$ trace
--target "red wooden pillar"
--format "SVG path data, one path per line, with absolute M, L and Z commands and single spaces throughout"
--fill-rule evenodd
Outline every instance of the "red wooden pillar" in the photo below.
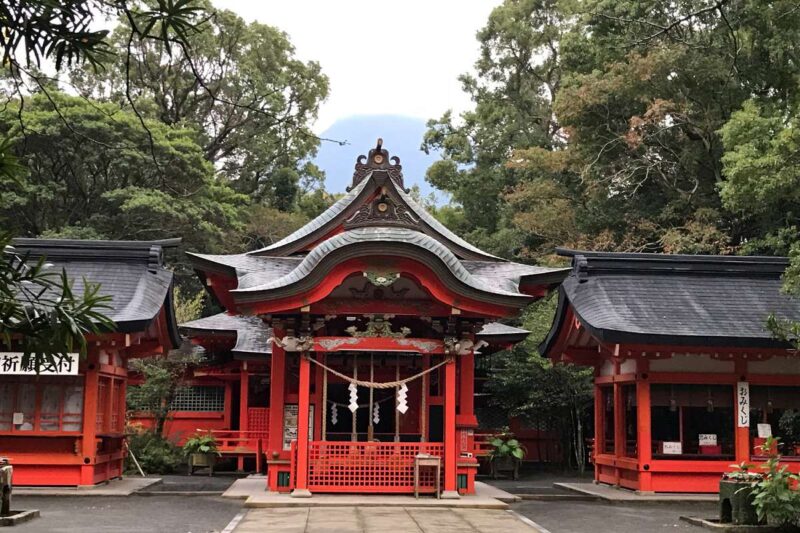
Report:
M 224 413 L 224 418 L 223 423 L 225 429 L 235 429 L 231 427 L 232 419 L 232 412 L 233 386 L 230 380 L 225 380 Z
M 652 492 L 652 475 L 650 471 L 652 459 L 651 405 L 650 390 L 650 385 L 646 378 L 648 369 L 646 360 L 639 360 L 638 365 L 638 373 L 636 385 L 637 405 L 637 445 L 639 469 L 638 475 L 639 479 L 639 491 Z
M 270 406 L 269 429 L 268 457 L 276 453 L 284 455 L 283 450 L 283 421 L 284 399 L 285 367 L 285 350 L 273 342 L 271 360 L 270 383 Z M 278 338 L 283 337 L 283 332 L 276 329 L 274 335 Z
M 270 401 L 269 430 L 267 447 L 268 481 L 269 490 L 275 492 L 279 491 L 278 480 L 279 469 L 284 468 L 287 472 L 289 468 L 288 453 L 283 451 L 283 422 L 286 354 L 284 349 L 273 342 L 272 349 L 270 375 Z M 284 335 L 284 331 L 274 327 L 274 336 L 281 339 Z
M 243 361 L 240 372 L 240 381 L 239 430 L 244 432 L 249 430 L 248 409 L 249 411 L 249 373 L 247 361 Z M 241 472 L 244 468 L 244 457 L 241 455 L 237 457 L 237 470 Z
M 625 456 L 625 447 L 626 445 L 625 430 L 623 393 L 622 384 L 614 382 L 613 387 L 613 405 L 614 427 L 614 455 L 617 460 Z M 615 468 L 615 484 L 620 486 L 620 481 L 621 473 L 619 468 Z
M 98 392 L 98 353 L 97 348 L 90 348 L 88 353 L 84 384 L 83 424 L 81 451 L 83 464 L 80 473 L 80 485 L 94 485 L 94 477 L 97 447 L 96 441 L 97 427 Z
M 460 396 L 459 400 L 460 412 L 458 422 L 459 426 L 477 427 L 477 419 L 474 413 L 474 364 L 475 366 L 474 352 L 471 351 L 467 354 L 459 356 L 460 376 Z
M 594 384 L 594 410 L 595 432 L 593 451 L 593 461 L 595 473 L 595 481 L 600 481 L 600 468 L 596 459 L 597 455 L 606 452 L 605 447 L 606 438 L 605 433 L 605 424 L 604 415 L 605 417 L 602 389 L 599 385 Z
M 456 422 L 456 370 L 455 361 L 451 361 L 444 366 L 445 370 L 444 427 L 444 490 L 441 497 L 455 499 L 460 498 L 457 490 L 457 463 Z
M 298 404 L 297 457 L 297 462 L 295 482 L 295 487 L 291 495 L 293 497 L 310 497 L 311 493 L 308 489 L 308 460 L 309 426 L 310 384 L 310 363 L 305 353 L 300 356 L 299 377 Z
M 749 427 L 739 427 L 738 407 L 738 395 L 737 393 L 738 383 L 734 383 L 733 392 L 733 403 L 734 407 L 733 411 L 734 420 L 735 446 L 735 462 L 738 464 L 745 462 L 749 463 L 751 457 L 750 434 Z M 740 358 L 735 360 L 735 372 L 737 377 L 737 381 L 747 382 L 747 361 Z
M 314 400 L 313 405 L 315 406 L 314 415 L 313 426 L 310 431 L 312 440 L 322 440 L 322 419 L 323 411 L 326 407 L 323 403 L 323 379 L 324 369 L 318 365 L 315 368 L 313 384 L 314 384 Z M 319 359 L 324 360 L 324 354 L 319 354 Z

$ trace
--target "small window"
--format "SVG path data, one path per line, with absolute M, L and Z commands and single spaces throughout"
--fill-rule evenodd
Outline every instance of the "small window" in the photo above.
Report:
M 224 387 L 218 386 L 190 386 L 179 389 L 171 405 L 171 410 L 176 411 L 193 411 L 197 412 L 214 411 L 224 411 Z
M 83 387 L 76 379 L 59 377 L 39 376 L 36 383 L 31 383 L 25 378 L 14 379 L 0 384 L 0 432 L 77 432 L 82 430 Z

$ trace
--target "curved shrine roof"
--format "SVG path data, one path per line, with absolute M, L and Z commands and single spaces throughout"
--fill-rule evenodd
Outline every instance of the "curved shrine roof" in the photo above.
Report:
M 76 295 L 81 296 L 86 288 L 83 280 L 100 285 L 99 294 L 111 296 L 111 309 L 102 311 L 116 323 L 116 332 L 135 332 L 145 330 L 165 306 L 171 339 L 176 347 L 181 344 L 175 321 L 172 300 L 173 273 L 164 267 L 163 248 L 177 246 L 181 239 L 158 241 L 121 241 L 18 238 L 12 241 L 13 250 L 6 250 L 6 256 L 12 253 L 27 261 L 37 261 L 43 257 L 53 273 L 65 271 Z
M 231 351 L 234 355 L 248 356 L 256 354 L 268 355 L 272 353 L 272 330 L 258 317 L 253 316 L 231 315 L 223 312 L 218 314 L 184 323 L 179 325 L 181 332 L 190 337 L 205 335 L 225 335 L 234 334 L 236 338 L 235 345 Z
M 781 257 L 723 256 L 607 253 L 558 250 L 561 254 L 573 257 L 572 270 L 560 289 L 558 310 L 551 331 L 541 347 L 542 353 L 546 353 L 553 347 L 569 307 L 584 327 L 598 340 L 609 343 L 731 347 L 786 347 L 785 343 L 775 339 L 765 324 L 770 313 L 782 319 L 800 320 L 800 301 L 782 292 L 782 275 L 789 261 Z
M 229 292 L 238 302 L 253 302 L 296 294 L 322 281 L 325 274 L 339 262 L 356 257 L 396 256 L 418 260 L 436 272 L 450 289 L 467 296 L 506 306 L 521 307 L 536 297 L 525 293 L 523 285 L 552 288 L 562 280 L 568 269 L 555 269 L 512 263 L 482 251 L 454 234 L 411 198 L 404 186 L 399 158 L 390 158 L 379 142 L 378 147 L 358 159 L 350 191 L 318 217 L 285 238 L 265 248 L 242 254 L 222 255 L 188 254 L 198 271 L 218 273 L 236 279 L 237 286 Z

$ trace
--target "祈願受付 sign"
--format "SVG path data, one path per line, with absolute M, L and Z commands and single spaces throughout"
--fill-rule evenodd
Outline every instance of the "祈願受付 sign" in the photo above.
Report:
M 28 361 L 23 361 L 23 352 L 0 352 L 0 375 L 36 375 L 37 373 L 33 363 L 34 358 L 30 357 Z M 62 355 L 54 354 L 52 362 L 45 362 L 40 366 L 38 374 L 43 375 L 78 375 L 79 353 L 67 353 Z

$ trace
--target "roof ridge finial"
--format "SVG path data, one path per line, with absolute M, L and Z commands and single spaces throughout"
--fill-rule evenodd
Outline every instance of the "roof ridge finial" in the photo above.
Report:
M 393 156 L 390 158 L 388 150 L 383 148 L 383 139 L 379 137 L 376 143 L 376 147 L 370 150 L 367 156 L 361 154 L 357 159 L 352 184 L 347 190 L 349 191 L 361 182 L 370 174 L 374 172 L 380 172 L 395 182 L 395 184 L 406 192 L 409 192 L 404 188 L 403 179 L 402 168 L 399 157 Z

